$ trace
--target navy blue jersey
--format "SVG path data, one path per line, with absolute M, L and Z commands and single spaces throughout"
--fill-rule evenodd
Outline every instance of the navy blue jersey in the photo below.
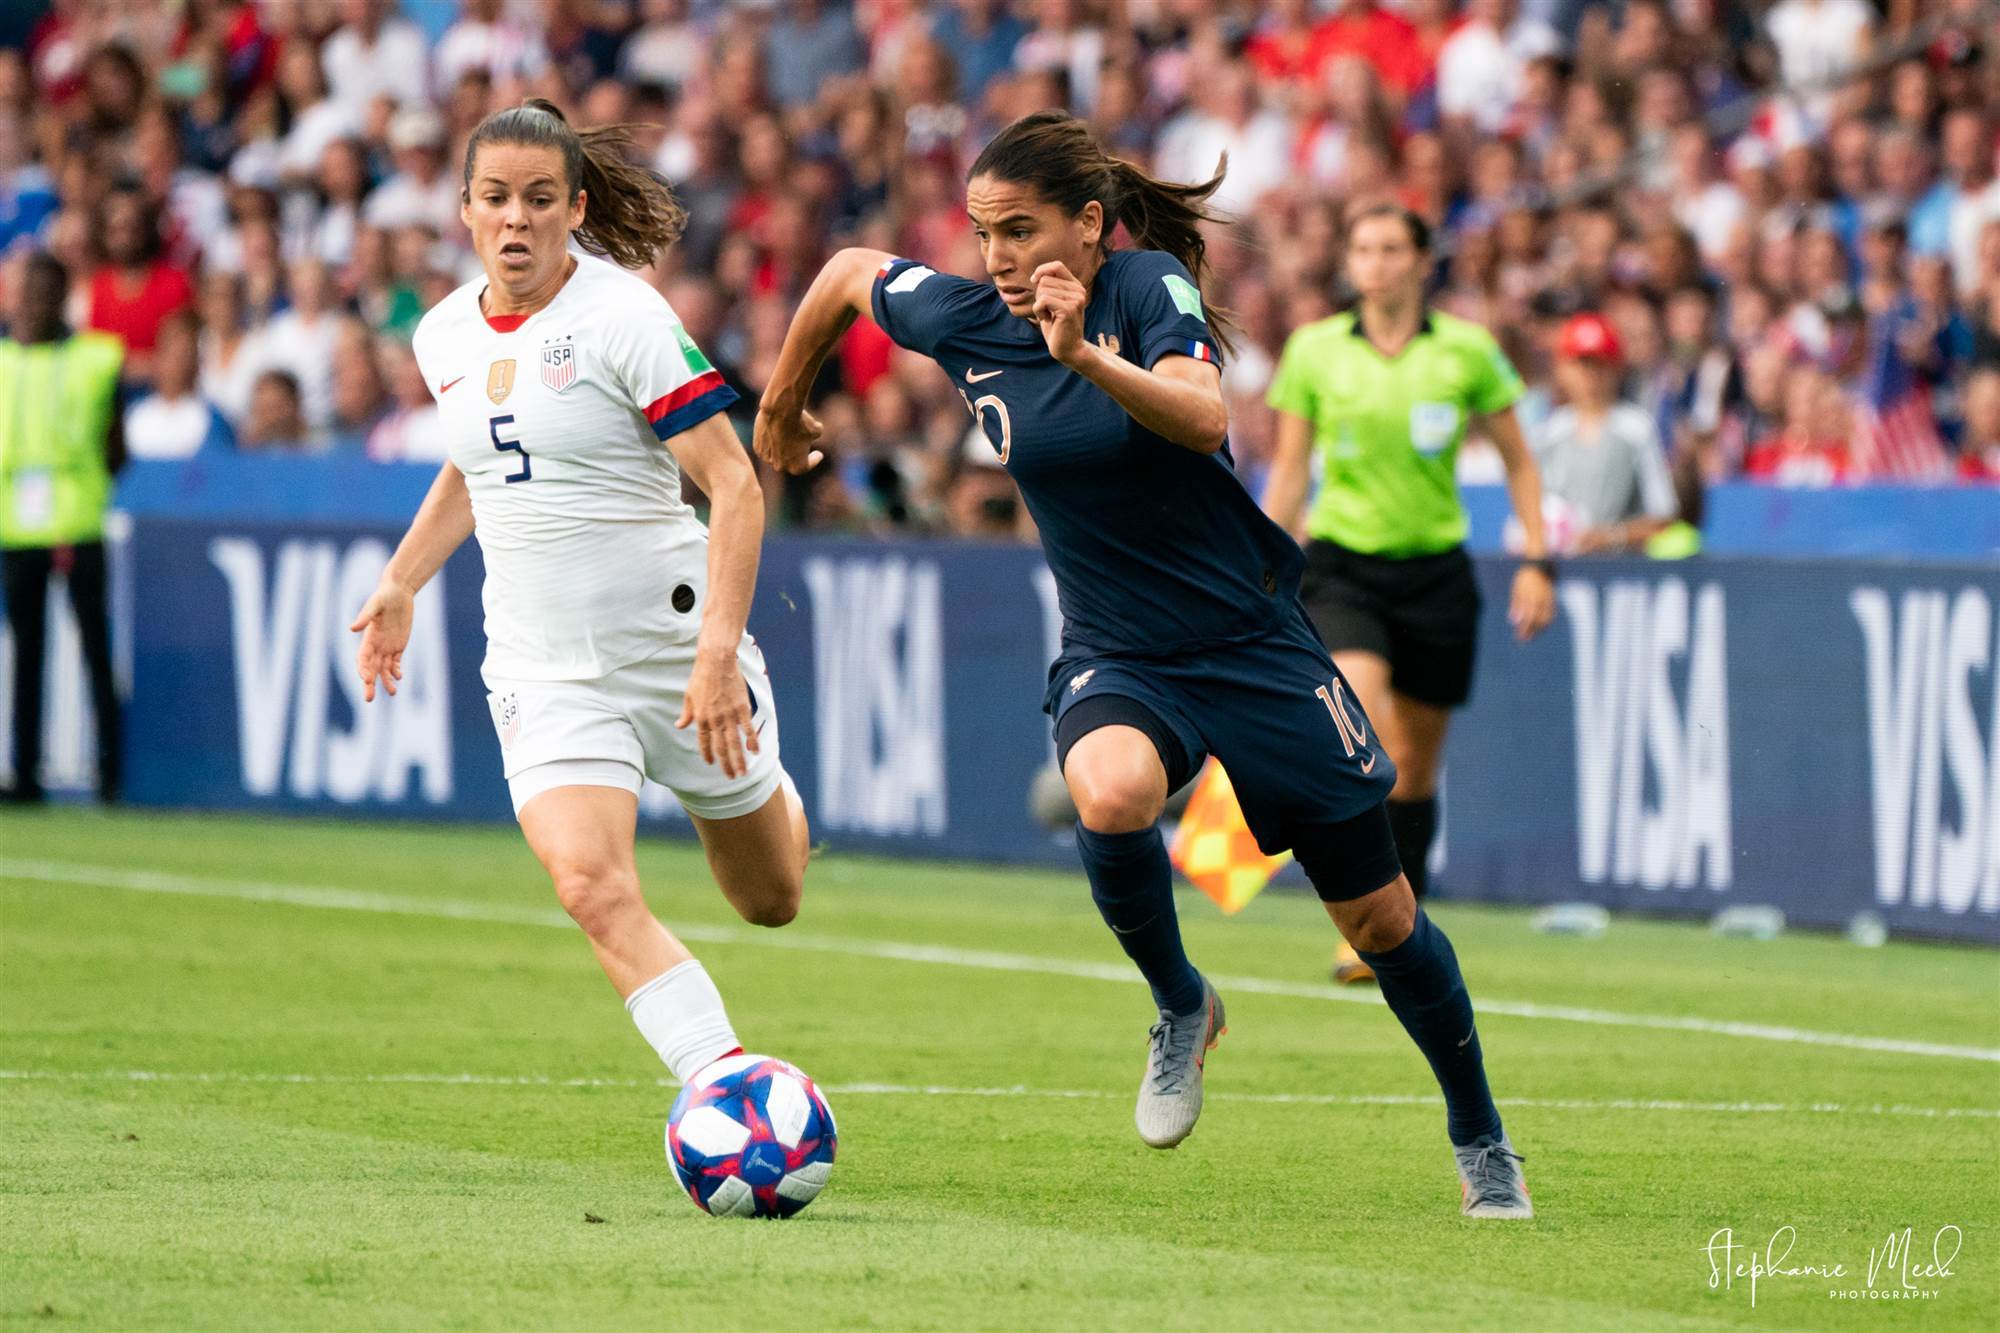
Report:
M 1140 425 L 1108 394 L 1052 357 L 1036 324 L 1009 314 L 996 288 L 899 259 L 886 265 L 873 286 L 873 317 L 896 343 L 935 359 L 947 371 L 1018 487 L 1039 530 L 1064 613 L 1064 653 L 1149 656 L 1258 637 L 1278 628 L 1294 604 L 1303 560 L 1297 543 L 1265 516 L 1235 474 L 1227 447 L 1208 456 L 1173 443 Z M 1144 368 L 1173 353 L 1220 361 L 1194 282 L 1183 265 L 1165 252 L 1114 251 L 1093 282 L 1083 337 Z

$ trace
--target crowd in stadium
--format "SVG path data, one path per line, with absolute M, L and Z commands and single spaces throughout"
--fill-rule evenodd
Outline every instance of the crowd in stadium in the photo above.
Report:
M 1988 0 L 1783 0 L 1770 5 L 1707 0 L 1399 0 L 853 0 L 188 0 L 174 4 L 57 0 L 0 55 L 0 282 L 12 290 L 28 252 L 46 249 L 72 276 L 71 321 L 125 340 L 130 455 L 182 459 L 206 450 L 350 452 L 383 461 L 439 459 L 431 398 L 406 341 L 425 309 L 478 271 L 458 216 L 462 144 L 481 116 L 533 94 L 556 100 L 577 124 L 639 123 L 635 147 L 679 192 L 690 225 L 652 275 L 694 337 L 739 391 L 744 436 L 802 288 L 835 247 L 864 244 L 973 276 L 982 268 L 962 202 L 963 172 L 980 145 L 1013 118 L 1052 105 L 1085 115 L 1108 145 L 1176 180 L 1205 180 L 1226 152 L 1229 173 L 1214 202 L 1241 221 L 1211 234 L 1212 293 L 1245 334 L 1225 371 L 1234 455 L 1255 490 L 1274 432 L 1264 393 L 1287 334 L 1339 306 L 1343 210 L 1380 197 L 1404 202 L 1439 226 L 1438 306 L 1492 327 L 1532 387 L 1521 413 L 1531 442 L 1556 405 L 1560 353 L 1614 362 L 1682 482 L 1740 478 L 1811 487 L 1877 479 L 2000 482 L 2000 59 Z M 769 481 L 773 506 L 794 526 L 1011 535 L 1021 528 L 1013 488 L 942 374 L 860 321 L 821 383 L 829 461 L 812 475 Z M 1600 313 L 1609 334 L 1580 353 L 1560 335 L 1577 313 Z M 1498 475 L 1489 453 L 1468 449 L 1460 471 L 1475 480 Z

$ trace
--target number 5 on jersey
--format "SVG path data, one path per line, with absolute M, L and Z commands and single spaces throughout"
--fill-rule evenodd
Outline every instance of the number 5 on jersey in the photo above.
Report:
M 512 414 L 493 416 L 489 421 L 490 436 L 495 449 L 502 452 L 517 452 L 520 456 L 520 471 L 508 475 L 503 479 L 509 483 L 532 480 L 531 458 L 520 440 L 506 440 L 501 437 L 501 426 L 514 424 L 515 419 Z

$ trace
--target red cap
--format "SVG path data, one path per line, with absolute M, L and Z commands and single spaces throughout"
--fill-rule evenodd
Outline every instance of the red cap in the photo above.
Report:
M 1556 354 L 1560 359 L 1595 360 L 1614 365 L 1622 363 L 1622 350 L 1615 328 L 1601 315 L 1591 311 L 1572 316 L 1562 327 L 1558 336 Z

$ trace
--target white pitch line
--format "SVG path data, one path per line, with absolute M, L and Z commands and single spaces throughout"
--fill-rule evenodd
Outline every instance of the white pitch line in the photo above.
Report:
M 678 1081 L 665 1077 L 654 1080 L 457 1073 L 334 1074 L 123 1070 L 0 1070 L 0 1082 L 185 1083 L 243 1085 L 404 1085 L 633 1090 L 678 1088 Z M 1497 1098 L 1498 1107 L 1578 1111 L 1733 1114 L 1830 1114 L 2000 1120 L 2000 1108 L 1918 1106 L 1902 1104 L 1791 1103 L 1660 1099 Z M 819 1085 L 833 1096 L 875 1095 L 968 1098 L 1021 1098 L 1125 1101 L 1129 1092 L 1094 1089 L 1049 1089 L 1018 1085 L 976 1087 L 875 1082 Z M 1438 1095 L 1368 1094 L 1240 1093 L 1213 1091 L 1209 1099 L 1254 1104 L 1342 1107 L 1443 1107 Z
M 151 893 L 273 903 L 299 907 L 574 929 L 572 921 L 560 910 L 408 896 L 342 888 L 169 873 L 89 864 L 0 857 L 0 878 Z M 1685 1016 L 1629 1013 L 1591 1008 L 1494 999 L 1475 997 L 1479 1014 L 1619 1027 L 1690 1032 L 1783 1043 L 2000 1063 L 2000 1049 Z M 804 933 L 695 925 L 673 927 L 678 935 L 693 942 L 773 948 L 988 970 L 1022 972 L 1130 984 L 1142 982 L 1129 966 Z M 1381 1004 L 1378 993 L 1255 977 L 1214 974 L 1210 978 L 1222 990 L 1351 1003 Z

